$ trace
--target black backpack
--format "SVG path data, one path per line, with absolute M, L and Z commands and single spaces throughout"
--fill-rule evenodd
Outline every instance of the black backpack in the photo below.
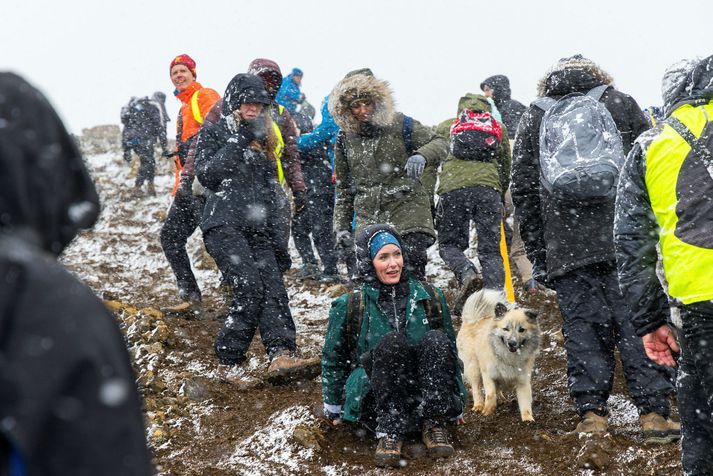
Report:
M 155 105 L 147 98 L 145 97 L 131 101 L 128 106 L 127 127 L 134 129 L 149 131 L 153 131 L 156 127 L 156 123 L 160 121 L 160 113 Z
M 489 112 L 472 111 L 465 108 L 451 126 L 450 133 L 451 137 L 450 150 L 454 157 L 460 160 L 477 161 L 487 162 L 500 159 L 502 143 L 502 127 Z
M 354 289 L 349 294 L 346 311 L 345 324 L 345 336 L 347 340 L 347 346 L 353 368 L 357 366 L 359 361 L 359 357 L 356 353 L 358 340 L 361 329 L 364 310 L 364 302 L 360 289 Z M 433 286 L 420 280 L 421 285 L 425 288 L 430 297 L 425 303 L 425 310 L 430 329 L 434 330 L 443 328 L 442 317 L 442 311 L 440 299 Z

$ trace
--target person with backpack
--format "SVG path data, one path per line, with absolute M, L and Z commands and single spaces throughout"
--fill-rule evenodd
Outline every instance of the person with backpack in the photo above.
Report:
M 713 55 L 696 64 L 685 60 L 668 69 L 663 87 L 666 118 L 655 127 L 638 138 L 622 169 L 616 203 L 614 234 L 620 286 L 631 313 L 630 320 L 649 357 L 658 364 L 675 367 L 674 355 L 678 353 L 678 405 L 682 431 L 682 455 L 683 473 L 687 475 L 713 475 L 713 345 L 713 202 Z M 668 297 L 659 282 L 656 269 L 659 248 L 668 289 Z M 669 307 L 676 305 L 681 314 L 670 314 Z
M 372 223 L 391 223 L 401 233 L 410 258 L 411 273 L 419 279 L 424 279 L 428 248 L 436 241 L 429 198 L 420 181 L 426 164 L 439 165 L 447 156 L 447 142 L 417 121 L 394 110 L 393 94 L 387 82 L 376 78 L 368 68 L 349 72 L 335 87 L 330 95 L 329 111 L 340 128 L 335 148 L 336 198 L 334 222 L 338 249 L 345 255 L 353 246 L 352 221 L 356 220 L 356 234 Z
M 505 277 L 503 261 L 500 253 L 501 223 L 503 216 L 503 194 L 509 185 L 511 158 L 507 129 L 492 116 L 490 104 L 484 96 L 469 93 L 459 99 L 456 119 L 445 120 L 437 128 L 437 133 L 443 137 L 449 137 L 450 149 L 439 176 L 438 194 L 439 198 L 436 215 L 436 227 L 438 234 L 439 252 L 446 265 L 453 271 L 461 286 L 454 307 L 454 312 L 458 313 L 468 296 L 483 286 L 490 289 L 503 290 Z M 477 255 L 482 268 L 482 277 L 463 252 L 469 248 L 471 220 L 475 225 L 478 236 Z
M 126 342 L 117 321 L 91 289 L 65 268 L 57 259 L 79 232 L 92 227 L 100 213 L 99 197 L 76 141 L 66 130 L 57 113 L 43 94 L 21 77 L 12 73 L 0 72 L 0 168 L 0 207 L 2 218 L 0 236 L 0 400 L 0 475 L 69 475 L 148 476 L 155 474 L 146 438 L 148 433 L 143 420 L 141 399 Z
M 480 88 L 484 96 L 492 99 L 499 112 L 502 116 L 502 122 L 511 133 L 517 132 L 517 127 L 520 119 L 526 108 L 522 103 L 516 100 L 512 99 L 510 84 L 508 77 L 504 75 L 494 75 L 487 78 L 480 84 Z
M 375 461 L 378 466 L 400 466 L 403 441 L 409 433 L 419 432 L 429 454 L 435 457 L 449 457 L 454 453 L 445 425 L 450 422 L 462 422 L 462 414 L 467 398 L 459 366 L 451 317 L 442 291 L 419 280 L 408 272 L 408 256 L 402 238 L 392 226 L 375 224 L 364 228 L 356 238 L 358 287 L 336 299 L 332 304 L 322 355 L 322 384 L 325 417 L 333 424 L 347 422 L 362 425 L 376 434 L 379 441 L 375 453 Z
M 238 73 L 228 84 L 221 106 L 219 121 L 202 127 L 196 148 L 195 168 L 198 180 L 208 191 L 201 225 L 207 250 L 216 262 L 225 280 L 232 288 L 233 302 L 215 342 L 215 351 L 220 363 L 227 365 L 239 365 L 245 361 L 247 351 L 258 328 L 270 362 L 266 375 L 267 380 L 276 383 L 298 378 L 314 378 L 319 371 L 319 359 L 301 359 L 296 356 L 296 331 L 276 252 L 279 247 L 275 242 L 283 237 L 274 220 L 282 204 L 276 200 L 277 180 L 275 170 L 277 134 L 268 106 L 273 102 L 259 76 Z
M 143 184 L 147 183 L 147 193 L 152 196 L 156 194 L 154 185 L 155 167 L 154 145 L 158 140 L 165 155 L 168 149 L 165 126 L 160 111 L 148 97 L 131 98 L 130 102 L 121 109 L 121 119 L 123 126 L 122 136 L 123 156 L 125 161 L 130 162 L 132 149 L 139 156 L 140 166 L 135 180 L 134 193 L 139 196 Z
M 204 119 L 212 107 L 220 98 L 219 94 L 212 89 L 204 87 L 196 81 L 196 63 L 189 55 L 180 54 L 171 61 L 169 70 L 172 83 L 175 87 L 174 95 L 181 101 L 181 108 L 177 120 L 176 152 L 174 156 L 177 180 L 173 191 L 174 199 L 160 233 L 160 242 L 167 260 L 176 278 L 180 303 L 163 309 L 168 314 L 178 314 L 199 315 L 201 311 L 202 294 L 193 272 L 186 248 L 187 241 L 199 225 L 205 201 L 202 191 L 193 192 L 195 175 L 193 163 L 188 161 L 189 150 L 195 142 Z
M 580 419 L 576 431 L 584 433 L 604 433 L 608 427 L 607 400 L 612 388 L 615 364 L 615 349 L 619 350 L 629 393 L 638 410 L 644 437 L 652 441 L 671 441 L 679 437 L 680 425 L 670 420 L 670 397 L 674 389 L 663 373 L 646 358 L 642 344 L 627 317 L 627 305 L 620 292 L 616 269 L 613 238 L 614 202 L 619 171 L 636 138 L 649 127 L 640 109 L 633 97 L 614 89 L 612 77 L 590 59 L 576 55 L 559 60 L 545 75 L 537 87 L 539 97 L 522 116 L 515 139 L 511 191 L 523 239 L 537 280 L 556 291 L 563 322 L 569 389 Z

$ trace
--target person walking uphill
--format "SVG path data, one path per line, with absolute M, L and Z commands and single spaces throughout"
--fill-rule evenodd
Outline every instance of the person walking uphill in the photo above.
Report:
M 626 304 L 620 292 L 616 271 L 613 234 L 616 175 L 636 137 L 647 128 L 647 123 L 634 99 L 614 88 L 611 76 L 589 59 L 577 55 L 559 60 L 540 82 L 538 95 L 542 98 L 531 105 L 521 119 L 515 141 L 511 189 L 521 233 L 537 279 L 555 289 L 563 319 L 569 390 L 581 419 L 576 431 L 587 433 L 605 432 L 607 428 L 607 400 L 612 389 L 616 347 L 619 351 L 629 392 L 639 412 L 643 432 L 646 439 L 671 440 L 678 437 L 679 426 L 669 419 L 669 398 L 674 389 L 660 369 L 653 366 L 645 356 L 643 347 L 627 317 Z M 575 151 L 579 161 L 585 165 L 590 178 L 577 179 L 566 159 Z M 547 179 L 551 171 L 558 171 L 562 180 Z M 562 144 L 578 144 L 579 149 L 556 148 Z M 558 136 L 559 131 L 569 131 L 570 135 Z
M 512 136 L 516 131 L 521 117 L 527 108 L 520 102 L 511 98 L 511 91 L 509 79 L 504 75 L 494 75 L 486 79 L 480 84 L 480 88 L 483 92 L 485 96 L 491 98 L 495 104 L 502 117 L 502 121 Z
M 664 108 L 668 118 L 640 137 L 628 157 L 621 176 L 617 198 L 614 232 L 620 286 L 631 311 L 631 321 L 650 358 L 661 365 L 676 366 L 672 354 L 680 350 L 678 380 L 678 403 L 682 426 L 682 461 L 684 475 L 713 475 L 713 353 L 713 257 L 713 56 L 709 56 L 691 69 L 686 61 L 668 69 L 664 84 Z M 659 245 L 670 297 L 680 309 L 680 318 L 668 324 L 669 301 L 659 282 L 656 271 L 657 245 Z M 675 79 L 680 71 L 684 78 Z
M 467 94 L 459 100 L 456 120 L 446 120 L 436 128 L 439 135 L 449 137 L 451 142 L 450 151 L 439 176 L 437 217 L 436 221 L 440 256 L 455 275 L 461 285 L 455 305 L 458 314 L 468 296 L 484 285 L 490 289 L 503 290 L 505 277 L 503 261 L 500 252 L 500 226 L 503 216 L 503 195 L 509 184 L 511 157 L 507 131 L 492 117 L 490 104 L 483 95 Z M 478 258 L 482 266 L 483 276 L 479 276 L 472 262 L 465 256 L 464 251 L 469 248 L 470 228 L 471 219 L 475 223 L 478 236 Z
M 193 165 L 188 159 L 189 149 L 195 142 L 203 120 L 220 97 L 216 91 L 204 87 L 196 81 L 196 63 L 190 56 L 183 54 L 174 58 L 170 65 L 171 79 L 176 89 L 174 93 L 181 102 L 181 109 L 177 119 L 177 157 L 175 161 L 179 180 L 175 189 L 174 199 L 160 233 L 161 244 L 165 255 L 172 269 L 177 281 L 179 300 L 184 301 L 176 306 L 165 308 L 164 312 L 177 313 L 190 312 L 199 313 L 202 297 L 200 288 L 195 278 L 186 249 L 187 240 L 194 232 L 198 226 L 205 201 L 202 194 L 194 195 L 192 190 L 195 175 Z
M 387 82 L 376 78 L 368 68 L 350 73 L 336 85 L 330 96 L 329 111 L 341 129 L 335 146 L 336 198 L 334 222 L 337 244 L 342 252 L 353 247 L 352 220 L 356 213 L 356 233 L 360 232 L 365 226 L 379 222 L 392 224 L 403 236 L 404 245 L 410 257 L 411 272 L 419 279 L 424 279 L 427 260 L 427 248 L 434 243 L 435 237 L 429 197 L 419 181 L 426 164 L 437 166 L 447 157 L 447 142 L 417 121 L 395 111 L 392 92 Z
M 454 452 L 444 425 L 449 422 L 462 422 L 461 416 L 467 397 L 463 383 L 455 345 L 455 336 L 449 311 L 443 293 L 411 276 L 406 267 L 408 259 L 401 237 L 391 226 L 376 223 L 365 228 L 356 239 L 359 288 L 336 299 L 332 304 L 322 355 L 322 384 L 325 415 L 334 425 L 344 421 L 361 424 L 375 433 L 379 441 L 374 455 L 378 466 L 400 466 L 402 443 L 407 434 L 419 431 L 429 454 L 435 457 L 450 457 Z
M 125 342 L 114 317 L 88 287 L 57 262 L 57 257 L 80 231 L 92 227 L 100 213 L 99 199 L 79 150 L 47 99 L 24 79 L 14 74 L 2 72 L 0 78 L 0 163 L 0 270 L 0 385 L 0 474 L 61 476 L 66 475 L 150 476 L 153 472 L 141 409 L 141 403 Z
M 291 115 L 295 115 L 297 112 L 297 108 L 306 96 L 301 91 L 301 83 L 303 76 L 303 71 L 298 68 L 293 68 L 290 74 L 283 79 L 276 96 L 276 101 L 287 109 Z
M 295 327 L 275 253 L 276 239 L 274 227 L 276 176 L 274 167 L 276 138 L 267 106 L 272 102 L 260 77 L 248 74 L 238 74 L 228 84 L 222 104 L 220 120 L 203 128 L 197 145 L 196 172 L 199 181 L 209 190 L 201 225 L 206 246 L 233 291 L 233 303 L 215 342 L 215 350 L 220 362 L 229 365 L 241 364 L 246 358 L 246 353 L 258 327 L 264 345 L 271 360 L 267 375 L 268 380 L 276 381 L 298 377 L 314 377 L 319 371 L 318 358 L 311 361 L 296 358 Z

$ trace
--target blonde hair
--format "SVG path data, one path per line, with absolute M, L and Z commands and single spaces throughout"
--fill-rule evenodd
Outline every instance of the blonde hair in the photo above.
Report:
M 270 107 L 265 107 L 258 117 L 254 120 L 263 120 L 265 123 L 266 137 L 260 140 L 256 139 L 249 144 L 249 147 L 257 151 L 263 152 L 270 161 L 274 162 L 277 160 L 276 151 L 278 140 L 273 127 L 273 121 L 270 112 Z M 233 113 L 238 121 L 242 120 L 242 116 L 238 108 Z

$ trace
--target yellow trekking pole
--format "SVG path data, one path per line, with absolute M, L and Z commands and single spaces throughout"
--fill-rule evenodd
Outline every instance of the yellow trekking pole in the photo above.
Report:
M 501 219 L 500 228 L 501 233 L 500 248 L 500 252 L 503 260 L 505 275 L 505 291 L 508 302 L 513 303 L 515 302 L 515 297 L 513 285 L 506 240 L 504 229 L 504 223 Z

